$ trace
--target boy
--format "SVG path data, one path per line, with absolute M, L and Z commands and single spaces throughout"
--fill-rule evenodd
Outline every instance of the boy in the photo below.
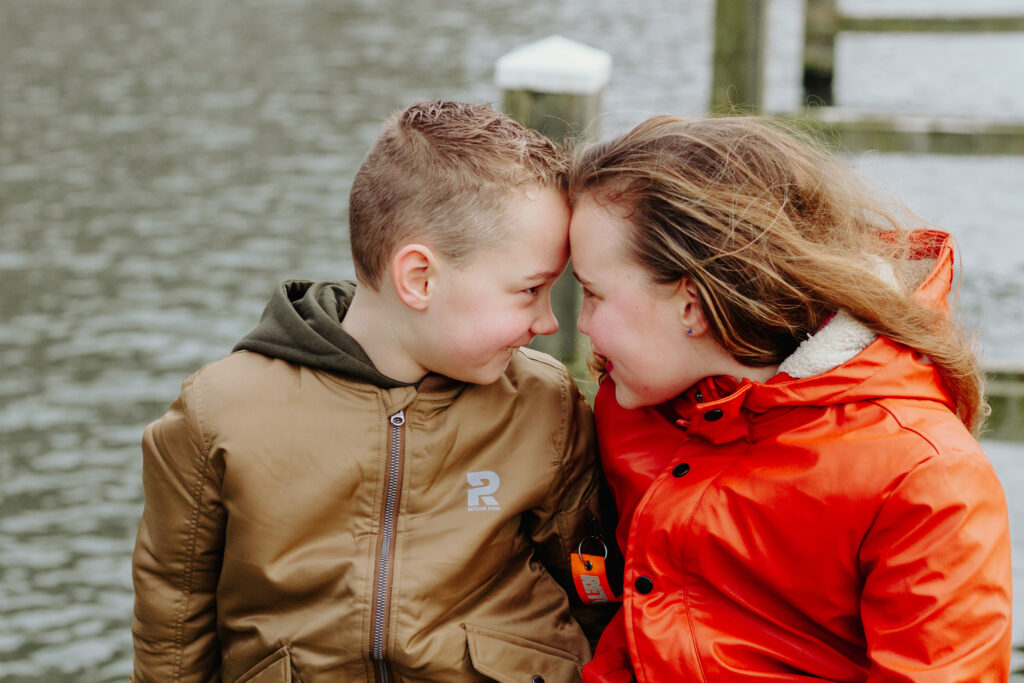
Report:
M 143 443 L 146 504 L 133 560 L 135 588 L 135 681 L 395 681 L 574 681 L 590 654 L 587 639 L 569 612 L 569 559 L 585 537 L 600 534 L 591 414 L 562 365 L 525 347 L 535 335 L 556 332 L 548 291 L 567 262 L 569 214 L 564 194 L 565 161 L 555 146 L 488 107 L 436 102 L 417 104 L 390 118 L 355 178 L 350 199 L 350 234 L 358 284 L 294 282 L 281 284 L 256 327 L 228 357 L 193 374 L 168 412 L 147 428 Z

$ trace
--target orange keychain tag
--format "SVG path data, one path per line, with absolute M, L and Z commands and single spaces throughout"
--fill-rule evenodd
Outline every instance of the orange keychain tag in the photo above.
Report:
M 576 590 L 583 603 L 588 605 L 609 603 L 621 601 L 621 597 L 615 596 L 608 582 L 605 563 L 607 555 L 607 548 L 601 540 L 595 537 L 586 537 L 595 539 L 604 549 L 604 556 L 591 555 L 582 553 L 582 540 L 577 551 L 571 555 L 571 568 Z

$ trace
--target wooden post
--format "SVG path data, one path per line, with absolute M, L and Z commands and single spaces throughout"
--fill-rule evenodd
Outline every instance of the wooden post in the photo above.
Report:
M 763 72 L 767 0 L 717 0 L 715 26 L 712 89 L 710 107 L 712 113 L 720 114 L 759 111 L 762 104 Z
M 499 58 L 496 64 L 496 83 L 504 91 L 503 106 L 506 113 L 525 126 L 540 132 L 559 144 L 570 138 L 596 137 L 598 133 L 598 118 L 601 113 L 601 94 L 610 77 L 611 57 L 607 53 L 558 36 L 552 36 L 516 49 Z M 555 356 L 569 366 L 576 360 L 579 341 L 575 325 L 580 303 L 580 289 L 568 268 L 552 289 L 552 307 L 559 324 L 559 330 L 555 335 L 536 338 L 531 346 Z
M 1024 368 L 1019 367 L 991 368 L 987 370 L 986 395 L 992 411 L 983 432 L 984 437 L 993 439 L 1019 441 L 1024 441 Z
M 803 80 L 805 106 L 832 106 L 834 102 L 833 80 L 835 57 L 835 37 L 839 27 L 839 16 L 835 0 L 806 0 L 805 27 L 804 75 Z

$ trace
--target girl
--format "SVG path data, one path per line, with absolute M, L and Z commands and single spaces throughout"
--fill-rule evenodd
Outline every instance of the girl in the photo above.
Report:
M 585 297 L 578 329 L 591 337 L 601 377 L 596 410 L 603 463 L 620 508 L 619 543 L 627 552 L 624 603 L 584 672 L 584 681 L 1006 681 L 1010 655 L 1010 548 L 1005 496 L 975 437 L 986 410 L 976 356 L 948 314 L 947 300 L 953 280 L 952 238 L 935 230 L 909 231 L 884 204 L 874 201 L 844 164 L 762 121 L 738 118 L 689 121 L 661 115 L 618 139 L 581 150 L 573 172 L 572 260 Z

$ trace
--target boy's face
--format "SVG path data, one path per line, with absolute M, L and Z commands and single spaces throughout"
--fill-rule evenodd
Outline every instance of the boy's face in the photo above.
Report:
M 550 306 L 550 288 L 567 263 L 569 210 L 565 198 L 558 190 L 533 187 L 526 191 L 517 191 L 505 201 L 505 237 L 498 245 L 482 249 L 458 269 L 447 262 L 442 263 L 435 281 L 435 289 L 423 328 L 423 343 L 417 355 L 417 362 L 425 369 L 463 381 L 481 384 L 493 383 L 502 375 L 518 347 L 526 345 L 538 334 L 552 334 L 559 328 Z

